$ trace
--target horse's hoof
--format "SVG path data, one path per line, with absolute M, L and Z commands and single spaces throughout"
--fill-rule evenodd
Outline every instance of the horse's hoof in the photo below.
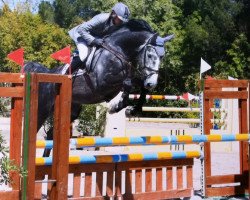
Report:
M 142 109 L 139 108 L 135 106 L 131 106 L 127 107 L 127 108 L 125 112 L 126 117 L 130 117 L 129 118 L 133 117 L 137 117 L 141 116 L 142 112 Z
M 133 107 L 132 106 L 128 106 L 125 111 L 125 113 L 126 117 L 131 118 L 131 117 L 135 117 L 135 111 Z

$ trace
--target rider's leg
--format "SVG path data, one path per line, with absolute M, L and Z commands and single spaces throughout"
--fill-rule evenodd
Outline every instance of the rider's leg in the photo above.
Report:
M 76 45 L 79 52 L 79 56 L 81 61 L 84 62 L 87 57 L 88 53 L 88 47 L 86 41 L 81 37 L 77 38 L 77 40 Z
M 71 67 L 72 73 L 77 69 L 80 68 L 83 63 L 81 61 L 79 57 L 80 56 L 74 56 L 71 63 Z
M 87 57 L 88 53 L 88 49 L 87 44 L 83 42 L 79 42 L 77 45 L 77 46 L 79 53 L 79 57 L 82 62 L 84 62 Z
M 73 72 L 78 68 L 82 67 L 83 62 L 84 62 L 87 57 L 88 53 L 88 48 L 86 42 L 80 39 L 79 40 L 76 44 L 79 54 L 79 55 L 74 56 L 72 60 L 71 65 L 72 72 Z

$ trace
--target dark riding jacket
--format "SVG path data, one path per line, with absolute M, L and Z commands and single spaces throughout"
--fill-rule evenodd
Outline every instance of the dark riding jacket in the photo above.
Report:
M 69 33 L 70 36 L 76 43 L 80 41 L 79 38 L 83 38 L 85 42 L 86 40 L 87 45 L 90 45 L 95 38 L 102 38 L 105 36 L 110 34 L 120 28 L 120 26 L 118 26 L 114 25 L 111 18 L 110 13 L 102 13 L 97 15 L 90 20 L 79 25 L 70 30 Z

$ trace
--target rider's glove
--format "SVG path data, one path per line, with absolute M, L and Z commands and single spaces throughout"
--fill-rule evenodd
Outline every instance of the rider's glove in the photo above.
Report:
M 103 43 L 103 39 L 102 39 L 97 38 L 93 40 L 91 44 L 93 46 L 98 46 L 96 47 L 102 46 Z

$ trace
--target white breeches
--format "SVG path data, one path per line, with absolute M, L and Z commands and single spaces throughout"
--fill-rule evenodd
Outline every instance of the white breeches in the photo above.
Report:
M 87 58 L 88 52 L 88 48 L 86 43 L 82 42 L 79 42 L 75 45 L 77 45 L 77 48 L 79 52 L 79 57 L 81 61 L 83 61 Z

